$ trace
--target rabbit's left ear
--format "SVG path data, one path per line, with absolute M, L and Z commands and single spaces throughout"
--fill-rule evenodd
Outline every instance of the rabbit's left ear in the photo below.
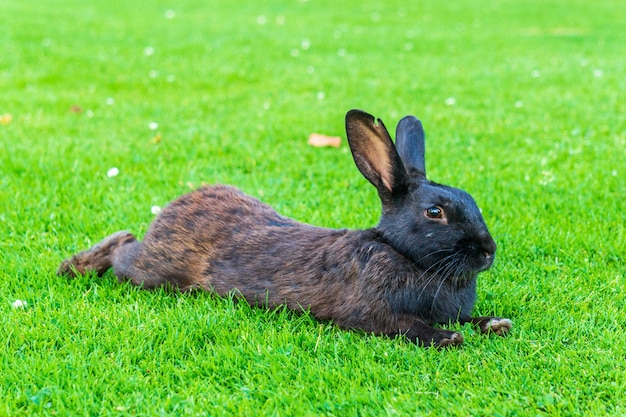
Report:
M 351 151 L 356 164 L 360 171 L 377 189 L 380 197 L 384 200 L 398 193 L 406 190 L 408 182 L 408 176 L 401 159 L 382 121 L 367 113 L 360 110 L 350 110 L 346 116 L 346 132 Z
M 413 176 L 425 177 L 425 134 L 421 123 L 416 117 L 408 115 L 399 121 L 396 130 L 396 148 L 409 174 Z

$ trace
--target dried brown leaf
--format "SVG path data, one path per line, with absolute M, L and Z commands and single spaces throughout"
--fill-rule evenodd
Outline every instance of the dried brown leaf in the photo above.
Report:
M 334 136 L 329 136 L 321 134 L 316 133 L 312 133 L 309 137 L 308 144 L 315 147 L 334 147 L 336 148 L 340 146 L 341 142 L 341 138 Z

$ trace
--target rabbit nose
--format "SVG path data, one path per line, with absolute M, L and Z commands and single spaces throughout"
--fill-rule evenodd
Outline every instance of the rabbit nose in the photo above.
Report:
M 495 242 L 489 233 L 481 233 L 479 236 L 483 253 L 484 256 L 488 259 L 494 255 L 496 251 L 497 247 Z

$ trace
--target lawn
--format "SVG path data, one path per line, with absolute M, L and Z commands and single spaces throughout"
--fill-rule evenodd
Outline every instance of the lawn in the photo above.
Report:
M 615 0 L 405 2 L 304 0 L 249 2 L 183 0 L 175 2 L 152 1 L 3 0 L 0 9 L 0 416 L 40 415 L 123 416 L 185 415 L 362 416 L 401 415 L 626 415 L 626 99 L 625 3 Z M 345 140 L 343 117 L 350 108 L 361 108 L 383 119 L 390 131 L 406 113 L 421 118 L 427 133 L 427 165 L 430 179 L 465 189 L 475 197 L 499 247 L 495 267 L 479 276 L 477 314 L 510 317 L 515 325 L 507 338 L 484 336 L 464 325 L 465 345 L 447 350 L 423 349 L 406 342 L 349 331 L 283 310 L 267 311 L 205 293 L 183 295 L 160 290 L 149 292 L 118 283 L 112 273 L 69 280 L 54 275 L 62 259 L 123 228 L 142 236 L 154 218 L 153 209 L 205 183 L 230 183 L 300 221 L 327 227 L 367 228 L 376 224 L 380 209 L 375 190 L 356 170 Z M 312 132 L 344 137 L 340 148 L 315 148 L 306 144 Z

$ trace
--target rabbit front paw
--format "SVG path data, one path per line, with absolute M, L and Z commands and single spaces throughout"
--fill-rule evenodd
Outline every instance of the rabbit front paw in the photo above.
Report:
M 493 333 L 502 336 L 506 335 L 512 327 L 512 320 L 505 318 L 492 317 L 485 323 L 481 324 L 480 328 L 483 333 Z
M 509 332 L 513 326 L 513 322 L 508 319 L 502 319 L 498 317 L 494 317 L 487 322 L 487 332 L 491 332 L 496 334 L 500 336 L 503 336 Z
M 460 345 L 465 341 L 461 333 L 450 331 L 443 331 L 435 336 L 442 337 L 438 340 L 435 339 L 437 338 L 433 338 L 433 346 L 440 347 L 453 346 Z
M 507 318 L 503 318 L 487 316 L 485 317 L 478 317 L 468 318 L 460 321 L 460 324 L 470 323 L 478 327 L 483 334 L 488 334 L 492 333 L 501 336 L 505 336 L 509 332 L 512 327 L 512 321 Z

